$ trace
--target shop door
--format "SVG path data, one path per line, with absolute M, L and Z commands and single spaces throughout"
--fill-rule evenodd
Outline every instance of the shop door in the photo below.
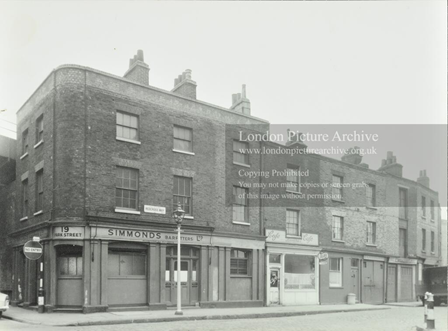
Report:
M 182 305 L 193 305 L 198 302 L 199 291 L 198 284 L 198 259 L 199 249 L 188 247 L 182 247 L 181 250 L 182 253 L 180 267 L 181 295 L 181 301 Z M 167 251 L 167 258 L 166 262 L 165 285 L 167 305 L 177 305 L 177 250 L 175 247 L 168 247 Z
M 279 268 L 271 268 L 270 271 L 270 304 L 279 304 L 280 302 L 280 283 L 281 283 L 279 278 L 280 272 Z
M 356 296 L 356 300 L 358 303 L 360 299 L 359 284 L 359 260 L 357 259 L 351 259 L 351 281 L 352 291 Z
M 78 307 L 83 305 L 83 267 L 82 246 L 57 246 L 57 305 L 60 307 Z
M 401 266 L 401 274 L 400 289 L 401 295 L 400 301 L 412 301 L 412 272 L 413 268 L 411 267 L 405 266 Z
M 396 266 L 394 265 L 390 265 L 388 266 L 387 285 L 387 302 L 396 302 Z
M 383 303 L 383 288 L 384 290 L 383 281 L 383 273 L 384 263 L 376 261 L 363 261 L 363 303 L 378 304 Z

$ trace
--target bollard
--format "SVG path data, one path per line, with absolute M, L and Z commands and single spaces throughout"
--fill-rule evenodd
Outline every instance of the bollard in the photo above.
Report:
M 434 330 L 435 328 L 434 306 L 433 294 L 428 292 L 427 316 L 427 320 L 426 324 L 427 326 L 427 330 Z
M 428 293 L 430 292 L 425 292 L 424 299 L 424 321 L 426 324 L 427 320 L 427 305 Z

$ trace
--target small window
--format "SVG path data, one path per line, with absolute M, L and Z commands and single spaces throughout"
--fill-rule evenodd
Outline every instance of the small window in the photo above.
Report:
M 376 205 L 376 189 L 375 185 L 371 184 L 370 184 L 366 187 L 367 205 L 367 206 L 371 207 L 375 207 Z
M 28 194 L 28 180 L 24 180 L 22 183 L 22 217 L 27 217 L 28 215 L 28 203 L 29 199 Z
M 342 186 L 343 184 L 343 177 L 341 176 L 333 175 L 332 184 L 332 198 L 336 200 L 342 200 L 343 196 Z
M 36 195 L 35 208 L 36 212 L 44 210 L 43 209 L 43 170 L 41 170 L 36 173 Z
M 22 155 L 25 155 L 28 151 L 28 143 L 29 145 L 28 138 L 28 129 L 26 129 L 22 134 Z
M 233 221 L 242 222 L 247 222 L 248 220 L 248 213 L 247 206 L 248 204 L 247 199 L 248 193 L 248 189 L 235 186 L 233 188 Z
M 174 133 L 173 131 L 174 139 L 174 149 L 176 150 L 189 152 L 193 152 L 193 147 L 192 142 L 193 138 L 192 129 L 178 126 L 174 125 Z
M 399 218 L 402 219 L 407 219 L 407 189 L 401 188 L 399 188 Z
M 43 140 L 43 115 L 41 115 L 36 121 L 36 144 Z
M 231 257 L 230 274 L 233 275 L 248 275 L 248 261 L 250 256 L 250 252 L 248 251 L 240 250 L 236 249 L 232 249 L 231 252 Z
M 435 232 L 433 231 L 431 231 L 431 253 L 434 253 L 435 251 Z
M 342 258 L 330 258 L 329 275 L 329 286 L 332 287 L 342 287 Z
M 426 229 L 422 229 L 422 251 L 426 251 Z
M 423 196 L 421 198 L 421 204 L 422 216 L 425 217 L 426 217 L 426 198 L 427 197 Z
M 136 210 L 138 205 L 138 189 L 139 171 L 135 169 L 120 167 L 116 167 L 116 207 L 120 208 L 131 209 Z
M 121 138 L 130 140 L 139 141 L 138 122 L 138 116 L 124 113 L 116 111 L 116 134 L 117 138 Z
M 332 227 L 332 236 L 333 240 L 343 240 L 343 217 L 339 216 L 333 216 Z
M 300 192 L 300 169 L 294 168 L 287 168 L 287 183 L 286 190 L 289 191 L 296 192 Z
M 377 223 L 368 221 L 367 224 L 367 230 L 366 228 L 367 236 L 367 243 L 370 244 L 376 244 L 376 224 Z
M 286 213 L 286 231 L 288 235 L 300 236 L 300 216 L 299 211 L 293 210 L 287 210 Z
M 358 268 L 359 264 L 359 259 L 353 258 L 351 258 L 351 267 L 356 268 Z
M 60 256 L 62 257 L 58 257 L 58 262 L 59 266 L 58 267 L 60 276 L 71 277 L 82 276 L 83 270 L 82 260 L 82 256 Z
M 249 165 L 248 144 L 245 142 L 234 140 L 233 143 L 233 162 L 236 163 L 247 165 Z
M 193 215 L 192 210 L 192 178 L 182 177 L 178 176 L 174 176 L 173 185 L 173 210 L 177 209 L 178 204 L 180 203 L 181 207 L 184 211 L 186 215 Z

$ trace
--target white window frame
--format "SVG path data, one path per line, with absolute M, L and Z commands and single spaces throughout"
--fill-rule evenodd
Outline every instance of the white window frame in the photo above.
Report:
M 301 181 L 300 172 L 300 167 L 296 167 L 298 168 L 288 166 L 287 169 L 287 180 L 286 191 L 296 193 L 301 193 L 300 185 Z M 295 172 L 295 177 L 294 175 Z
M 193 154 L 193 129 L 191 128 L 186 127 L 178 125 L 173 125 L 173 151 L 177 151 L 189 153 Z M 190 138 L 191 139 L 188 139 L 184 137 L 176 137 L 176 129 L 178 129 L 189 132 Z M 178 146 L 176 148 L 176 141 L 187 142 L 189 143 L 189 149 L 183 149 Z
M 116 139 L 119 140 L 127 142 L 136 143 L 140 143 L 139 139 L 140 139 L 139 119 L 138 115 L 125 112 L 116 110 Z M 121 135 L 118 134 L 118 130 L 119 126 L 121 129 L 126 128 L 130 130 L 135 130 L 136 132 L 136 139 L 126 137 L 125 138 L 123 134 Z M 126 125 L 123 123 L 119 124 L 118 121 L 119 114 L 123 116 L 123 120 L 124 120 L 124 116 L 126 116 L 130 117 L 131 124 L 130 125 Z M 132 118 L 136 118 L 136 126 L 132 126 Z
M 332 240 L 335 241 L 343 241 L 344 239 L 344 216 L 334 215 L 332 217 Z M 336 237 L 335 234 L 335 229 L 340 229 L 340 237 Z M 336 219 L 340 220 L 339 221 L 340 227 L 336 227 Z
M 301 235 L 301 214 L 299 210 L 287 209 L 286 212 L 286 235 L 289 236 L 293 236 L 300 237 Z M 295 228 L 295 229 L 294 233 L 289 232 L 290 227 L 287 225 L 292 224 Z M 294 219 L 297 221 L 295 222 L 288 222 L 289 219 Z M 295 219 L 288 216 L 288 214 L 293 215 L 295 215 Z
M 366 232 L 367 240 L 367 244 L 372 245 L 376 245 L 376 236 L 377 238 L 376 231 L 376 222 L 368 221 L 367 220 L 366 227 Z
M 249 153 L 248 155 L 247 149 L 249 148 L 249 144 L 247 142 L 243 142 L 238 140 L 233 140 L 233 163 L 238 165 L 249 166 L 250 166 L 249 161 Z M 235 160 L 235 156 L 241 156 L 245 157 L 243 161 Z M 247 151 L 245 151 L 246 152 L 241 152 L 242 149 Z M 241 145 L 240 147 L 236 146 L 240 144 Z

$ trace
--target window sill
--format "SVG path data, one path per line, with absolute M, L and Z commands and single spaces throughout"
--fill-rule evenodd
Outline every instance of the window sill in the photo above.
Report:
M 36 212 L 32 215 L 37 216 L 43 214 L 43 210 L 41 210 Z
M 20 159 L 21 160 L 25 158 L 27 155 L 28 157 L 28 152 L 27 152 L 21 156 Z
M 171 151 L 178 153 L 190 155 L 193 155 L 194 157 L 195 153 L 193 152 L 185 151 L 174 149 Z
M 115 208 L 115 212 L 118 213 L 132 214 L 139 215 L 141 214 L 140 211 L 133 210 L 129 210 L 125 209 Z
M 345 287 L 341 286 L 329 286 L 329 289 L 342 289 Z
M 330 199 L 334 202 L 340 203 L 344 203 L 345 205 L 345 201 L 344 200 L 334 199 Z
M 28 216 L 26 216 L 22 218 L 18 221 L 24 221 L 28 220 Z
M 45 141 L 41 140 L 33 146 L 35 147 L 33 148 L 36 148 L 43 144 L 43 142 Z
M 234 165 L 236 165 L 244 167 L 250 168 L 250 165 L 246 164 L 239 163 L 237 162 L 233 162 Z
M 344 240 L 332 239 L 332 242 L 345 243 L 345 241 Z
M 188 215 L 186 215 L 182 218 L 187 219 L 194 220 L 194 216 Z
M 130 143 L 137 144 L 137 145 L 141 145 L 141 142 L 139 141 L 129 139 L 118 137 L 116 137 L 116 140 Z
M 377 244 L 366 243 L 366 246 L 373 247 L 377 247 Z
M 252 278 L 252 276 L 248 275 L 235 275 L 237 274 L 233 275 L 231 273 L 230 277 L 233 278 Z
M 366 209 L 375 210 L 376 212 L 377 208 L 378 207 L 371 206 L 366 206 Z
M 245 222 L 233 221 L 231 222 L 234 224 L 243 225 L 250 226 L 250 223 Z
M 299 191 L 296 191 L 286 190 L 287 193 L 291 193 L 301 195 L 303 194 Z

